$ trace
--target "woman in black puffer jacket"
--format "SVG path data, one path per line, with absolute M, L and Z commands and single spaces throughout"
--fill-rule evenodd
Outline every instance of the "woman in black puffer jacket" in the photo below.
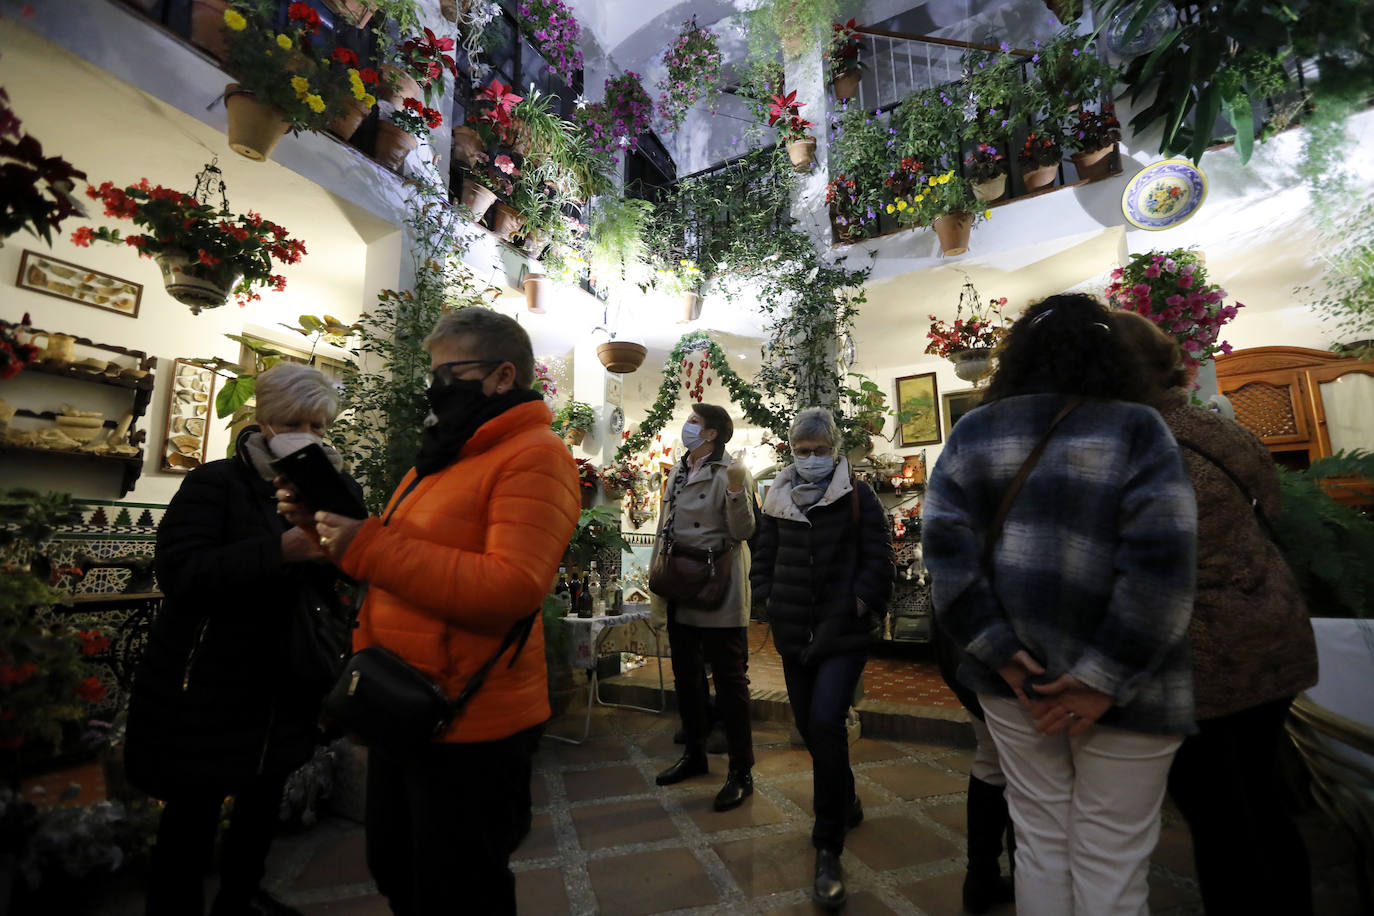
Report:
M 767 496 L 755 541 L 751 577 L 755 603 L 766 603 L 797 726 L 812 756 L 815 818 L 812 841 L 817 850 L 813 899 L 824 908 L 837 909 L 844 904 L 845 892 L 840 859 L 846 830 L 863 819 L 849 764 L 845 718 L 873 639 L 885 615 L 895 575 L 893 552 L 884 511 L 869 487 L 855 480 L 845 458 L 838 456 L 840 434 L 829 411 L 819 407 L 800 411 L 788 435 L 796 463 L 780 472 Z

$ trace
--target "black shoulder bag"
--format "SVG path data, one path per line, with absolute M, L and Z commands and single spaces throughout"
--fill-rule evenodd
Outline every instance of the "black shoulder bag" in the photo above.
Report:
M 455 698 L 450 699 L 439 685 L 391 651 L 380 646 L 372 646 L 354 653 L 323 703 L 325 716 L 366 745 L 392 750 L 403 750 L 423 745 L 444 732 L 471 700 L 501 657 L 514 645 L 515 650 L 507 667 L 513 667 L 528 639 L 540 610 L 536 610 L 515 623 L 506 634 L 498 650 L 473 675 Z M 419 481 L 418 476 L 396 502 L 384 523 L 388 523 L 399 505 Z

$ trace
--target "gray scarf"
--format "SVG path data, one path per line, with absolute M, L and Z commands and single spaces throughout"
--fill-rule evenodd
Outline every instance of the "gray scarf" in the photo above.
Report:
M 259 475 L 270 484 L 279 475 L 270 466 L 270 462 L 276 460 L 276 456 L 272 454 L 262 433 L 254 432 L 242 439 L 240 446 Z M 337 470 L 342 470 L 343 464 L 342 457 L 331 446 L 323 445 L 324 450 L 332 466 Z
M 819 483 L 811 483 L 806 481 L 798 475 L 790 494 L 793 501 L 804 513 L 820 501 L 828 490 L 834 472 Z

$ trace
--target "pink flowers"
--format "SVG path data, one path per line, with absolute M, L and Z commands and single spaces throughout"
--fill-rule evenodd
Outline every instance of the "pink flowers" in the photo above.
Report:
M 508 155 L 502 154 L 496 157 L 494 164 L 498 169 L 507 175 L 513 176 L 517 174 L 518 170 L 513 160 Z
M 1218 353 L 1230 353 L 1230 343 L 1218 340 L 1222 326 L 1236 316 L 1241 304 L 1220 305 L 1227 292 L 1215 284 L 1208 284 L 1204 267 L 1196 253 L 1185 248 L 1166 253 L 1149 253 L 1132 256 L 1130 265 L 1112 271 L 1112 282 L 1107 291 L 1109 300 L 1117 307 L 1135 312 L 1152 320 L 1179 342 L 1185 365 L 1194 366 Z
M 665 52 L 662 59 L 668 72 L 658 85 L 660 92 L 658 114 L 665 130 L 670 131 L 680 127 L 688 112 L 695 104 L 712 94 L 719 79 L 723 57 L 719 49 L 717 36 L 708 29 L 698 26 L 693 18 L 683 23 L 682 30 L 671 48 Z
M 538 44 L 540 52 L 548 62 L 549 71 L 560 75 L 566 82 L 571 83 L 575 75 L 583 66 L 583 57 L 579 46 L 581 26 L 562 0 L 522 0 L 517 7 L 524 30 Z

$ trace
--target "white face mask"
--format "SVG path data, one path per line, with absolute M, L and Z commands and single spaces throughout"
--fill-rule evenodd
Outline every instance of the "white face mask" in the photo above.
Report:
M 818 483 L 830 475 L 835 466 L 835 456 L 818 456 L 814 455 L 808 457 L 795 459 L 795 465 L 799 476 L 804 480 L 810 483 Z
M 703 430 L 702 426 L 696 423 L 688 421 L 683 427 L 681 433 L 681 439 L 685 447 L 690 451 L 694 451 L 706 443 L 706 441 L 702 434 Z
M 268 449 L 274 457 L 281 458 L 293 453 L 311 444 L 323 445 L 323 440 L 321 436 L 308 432 L 288 432 L 273 435 L 267 442 Z

